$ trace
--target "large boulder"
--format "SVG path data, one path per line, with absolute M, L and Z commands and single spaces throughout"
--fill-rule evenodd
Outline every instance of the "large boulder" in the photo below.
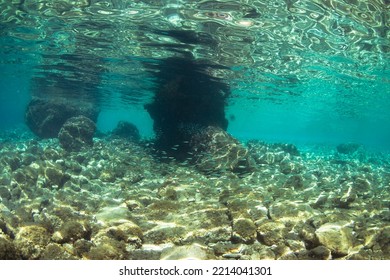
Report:
M 96 130 L 96 126 L 94 122 L 90 119 L 84 116 L 76 116 L 78 117 L 73 117 L 67 120 L 62 127 L 58 135 L 58 137 L 60 144 L 65 150 L 70 151 L 78 151 L 82 149 L 80 148 L 91 146 L 93 145 L 93 136 Z
M 210 126 L 195 132 L 194 132 L 189 142 L 190 150 L 189 154 L 191 155 L 198 169 L 203 172 L 208 173 L 218 173 L 226 171 L 230 171 L 236 173 L 246 173 L 252 171 L 255 165 L 255 163 L 248 151 L 244 146 L 240 144 L 238 140 L 233 137 L 221 128 Z
M 351 228 L 349 227 L 347 222 L 343 223 L 342 221 L 338 223 L 328 223 L 324 224 L 315 231 L 315 233 L 321 245 L 322 245 L 329 249 L 331 252 L 337 256 L 342 256 L 347 255 L 353 246 L 353 233 Z
M 27 107 L 25 115 L 25 119 L 26 123 L 33 133 L 42 138 L 53 138 L 57 136 L 61 128 L 69 118 L 81 115 L 86 116 L 96 123 L 99 112 L 92 104 L 82 102 L 77 104 L 61 99 L 55 99 L 57 100 L 33 98 L 30 102 Z
M 140 136 L 138 128 L 133 124 L 129 122 L 123 121 L 119 121 L 115 129 L 112 131 L 112 135 L 118 137 L 123 138 L 134 141 L 138 141 L 140 140 Z
M 346 154 L 350 155 L 355 153 L 360 147 L 361 149 L 361 145 L 356 143 L 341 143 L 343 144 L 339 144 L 336 148 L 338 153 L 342 154 Z

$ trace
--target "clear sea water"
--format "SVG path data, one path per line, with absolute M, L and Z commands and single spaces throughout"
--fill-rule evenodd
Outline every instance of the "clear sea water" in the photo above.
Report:
M 165 59 L 174 57 L 193 60 L 200 64 L 212 63 L 224 68 L 210 68 L 209 76 L 217 77 L 230 86 L 232 93 L 227 101 L 226 114 L 229 121 L 228 131 L 240 140 L 257 139 L 272 142 L 286 142 L 296 144 L 337 144 L 347 142 L 356 142 L 372 148 L 390 150 L 390 2 L 386 0 L 245 0 L 238 1 L 130 0 L 94 0 L 64 1 L 0 0 L 0 130 L 24 126 L 24 110 L 32 96 L 58 95 L 73 99 L 93 99 L 101 109 L 98 124 L 99 130 L 110 131 L 121 120 L 128 120 L 136 125 L 144 137 L 153 137 L 152 120 L 143 107 L 153 98 L 154 77 L 147 64 L 158 64 Z
M 390 259 L 390 10 L 390 0 L 55 0 L 0 0 L 0 259 L 243 259 Z M 64 125 L 57 139 L 40 139 L 32 134 L 26 124 L 25 113 L 29 102 L 35 97 L 96 106 L 99 110 L 96 138 L 80 147 L 67 143 L 68 135 Z M 138 137 L 123 138 L 110 132 L 123 120 L 135 124 L 146 141 L 137 142 Z M 241 142 L 243 147 L 223 132 L 228 120 L 228 132 Z M 93 135 L 93 125 L 82 119 L 87 129 Z

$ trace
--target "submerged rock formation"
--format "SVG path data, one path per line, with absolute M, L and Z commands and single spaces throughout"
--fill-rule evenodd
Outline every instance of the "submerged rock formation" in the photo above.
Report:
M 208 68 L 217 67 L 215 66 L 198 64 L 190 60 L 168 59 L 158 66 L 159 71 L 152 74 L 156 76 L 157 84 L 154 100 L 145 106 L 154 122 L 154 130 L 156 134 L 156 145 L 158 149 L 169 150 L 175 145 L 182 145 L 184 141 L 188 141 L 190 136 L 200 128 L 211 126 L 219 127 L 226 131 L 228 122 L 225 116 L 225 104 L 226 98 L 230 93 L 229 87 L 217 79 L 210 76 L 207 72 Z M 175 153 L 176 157 L 180 155 Z
M 247 150 L 239 142 L 226 132 L 228 122 L 225 116 L 225 102 L 230 93 L 230 87 L 218 79 L 209 75 L 210 71 L 221 68 L 214 65 L 202 64 L 190 60 L 168 59 L 158 66 L 159 71 L 153 72 L 157 79 L 157 86 L 154 101 L 145 106 L 154 122 L 154 130 L 156 134 L 156 148 L 168 157 L 191 163 L 195 163 L 199 170 L 207 173 L 212 172 L 229 171 L 241 173 L 249 171 L 253 165 L 253 161 L 250 157 Z
M 58 135 L 59 140 L 61 145 L 65 150 L 70 151 L 79 151 L 82 147 L 89 146 L 93 146 L 93 136 L 95 132 L 96 127 L 94 122 L 88 118 L 84 116 L 79 116 L 77 117 L 73 117 L 67 120 L 61 129 Z
M 69 118 L 81 115 L 85 116 L 95 122 L 97 121 L 99 110 L 88 103 L 79 103 L 77 104 L 68 102 L 64 99 L 58 99 L 54 100 L 50 99 L 45 99 L 33 98 L 27 106 L 25 117 L 26 123 L 33 133 L 34 133 L 41 138 L 53 138 L 57 136 L 62 126 Z
M 133 124 L 129 122 L 125 121 L 120 121 L 112 132 L 111 134 L 114 136 L 123 138 L 134 141 L 138 141 L 140 140 L 140 136 L 138 128 Z
M 352 154 L 356 152 L 361 146 L 360 144 L 354 143 L 342 143 L 344 144 L 339 144 L 336 148 L 338 153 L 343 154 Z

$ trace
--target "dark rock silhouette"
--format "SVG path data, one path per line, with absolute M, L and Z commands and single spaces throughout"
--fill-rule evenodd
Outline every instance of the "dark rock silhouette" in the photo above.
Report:
M 356 152 L 361 146 L 360 144 L 354 143 L 342 143 L 344 144 L 339 144 L 336 148 L 338 153 L 343 154 L 352 154 Z
M 153 74 L 157 81 L 157 85 L 153 101 L 145 106 L 154 122 L 154 130 L 156 135 L 155 148 L 163 154 L 163 158 L 173 158 L 193 164 L 201 171 L 205 173 L 218 173 L 226 171 L 238 173 L 245 173 L 253 170 L 254 162 L 246 148 L 225 131 L 229 125 L 225 115 L 226 100 L 230 93 L 229 85 L 209 74 L 213 71 L 222 70 L 221 66 L 206 64 L 187 59 L 170 58 L 160 64 L 152 66 Z
M 93 136 L 96 129 L 95 123 L 87 117 L 83 116 L 71 117 L 73 118 L 68 119 L 62 127 L 58 135 L 59 140 L 60 144 L 65 150 L 70 151 L 78 151 L 82 149 L 80 148 L 91 146 L 93 145 Z
M 225 107 L 226 99 L 230 93 L 229 86 L 222 82 L 218 79 L 210 75 L 211 69 L 215 70 L 221 68 L 219 66 L 197 63 L 190 59 L 171 58 L 164 60 L 161 64 L 151 66 L 152 73 L 156 80 L 155 96 L 151 103 L 144 106 L 149 113 L 154 122 L 153 126 L 156 136 L 155 145 L 156 149 L 179 160 L 186 160 L 191 149 L 189 142 L 193 134 L 210 126 L 227 130 L 228 122 L 225 116 Z
M 140 136 L 138 128 L 133 124 L 129 122 L 123 121 L 119 121 L 115 129 L 113 130 L 111 134 L 114 136 L 115 136 L 128 139 L 134 141 L 138 141 L 140 140 Z
M 99 111 L 90 104 L 81 102 L 77 104 L 68 102 L 64 99 L 58 99 L 54 100 L 34 98 L 30 102 L 27 107 L 25 117 L 26 123 L 33 133 L 42 138 L 53 138 L 57 136 L 62 126 L 69 118 L 82 115 L 87 117 L 96 123 Z
M 182 145 L 184 141 L 188 141 L 191 134 L 191 129 L 196 128 L 196 129 L 211 126 L 219 127 L 226 131 L 228 122 L 225 116 L 225 106 L 226 98 L 230 93 L 229 87 L 216 78 L 210 76 L 207 72 L 209 68 L 216 67 L 211 65 L 199 64 L 187 59 L 167 59 L 160 65 L 154 66 L 159 70 L 152 73 L 157 78 L 157 85 L 154 100 L 145 106 L 154 122 L 154 130 L 156 134 L 156 145 L 158 149 L 169 150 L 176 145 Z

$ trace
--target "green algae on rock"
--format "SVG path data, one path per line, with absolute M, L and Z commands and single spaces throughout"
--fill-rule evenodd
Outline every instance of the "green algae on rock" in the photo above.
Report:
M 252 220 L 243 218 L 239 218 L 239 219 L 233 221 L 233 239 L 240 242 L 245 243 L 253 243 L 256 239 L 257 235 L 256 226 Z
M 57 244 L 52 243 L 47 245 L 40 258 L 42 260 L 77 260 L 78 258 L 67 251 L 65 248 L 58 244 Z
M 16 249 L 14 244 L 11 239 L 7 236 L 1 233 L 1 230 L 0 233 L 0 260 L 15 260 L 20 258 L 17 250 Z
M 45 228 L 35 225 L 20 227 L 15 237 L 15 244 L 23 259 L 39 259 L 42 255 L 45 249 L 46 245 L 48 245 L 50 241 L 50 237 L 49 232 Z

